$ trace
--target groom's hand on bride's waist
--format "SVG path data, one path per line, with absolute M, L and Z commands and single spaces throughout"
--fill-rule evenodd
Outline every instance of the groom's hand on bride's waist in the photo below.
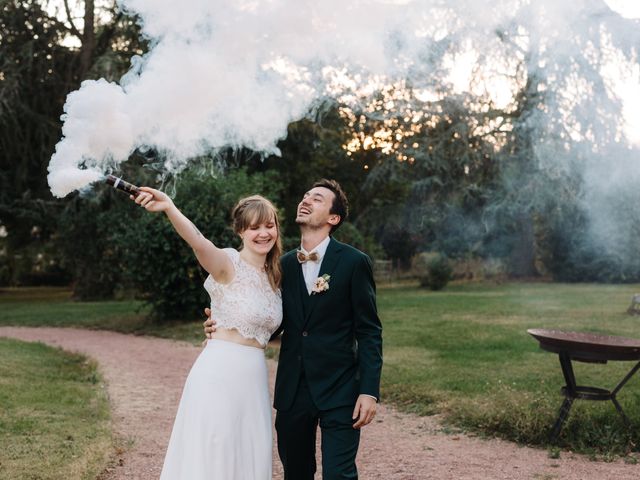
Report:
M 212 319 L 211 315 L 211 311 L 209 308 L 205 308 L 204 312 L 207 317 L 207 319 L 203 322 L 204 332 L 207 339 L 211 339 L 211 334 L 216 331 L 216 324 L 215 320 Z

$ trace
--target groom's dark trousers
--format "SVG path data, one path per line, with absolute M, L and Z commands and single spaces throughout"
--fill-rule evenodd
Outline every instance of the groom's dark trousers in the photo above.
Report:
M 320 275 L 330 274 L 329 289 L 320 293 L 309 295 L 306 288 L 301 267 L 293 250 L 282 257 L 283 277 L 283 333 L 275 388 L 274 405 L 277 410 L 276 427 L 278 438 L 278 451 L 285 470 L 285 480 L 312 480 L 316 471 L 315 448 L 317 426 L 321 428 L 323 480 L 358 479 L 355 462 L 359 441 L 359 431 L 353 428 L 352 414 L 358 395 L 366 394 L 379 399 L 379 388 L 382 359 L 381 325 L 377 313 L 371 263 L 368 257 L 354 248 L 331 239 L 321 264 Z

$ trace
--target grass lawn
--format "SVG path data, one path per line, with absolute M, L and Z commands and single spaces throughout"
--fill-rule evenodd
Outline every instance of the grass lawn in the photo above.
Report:
M 551 328 L 599 332 L 640 338 L 640 318 L 625 315 L 633 294 L 640 290 L 638 285 L 576 285 L 541 283 L 510 283 L 501 285 L 483 284 L 451 285 L 441 292 L 433 292 L 410 285 L 380 286 L 378 301 L 384 332 L 383 401 L 392 403 L 405 410 L 423 414 L 444 413 L 445 420 L 450 426 L 489 435 L 497 435 L 524 443 L 547 445 L 550 430 L 562 399 L 558 389 L 564 384 L 557 356 L 540 350 L 537 343 L 525 331 L 529 328 Z M 75 303 L 69 300 L 68 292 L 48 289 L 0 290 L 0 325 L 71 325 L 145 333 L 200 343 L 202 318 L 187 324 L 154 326 L 146 321 L 136 302 Z M 638 373 L 617 397 L 634 425 L 632 433 L 628 433 L 610 402 L 576 402 L 560 439 L 560 446 L 599 456 L 622 455 L 637 450 L 640 443 L 640 377 Z M 632 366 L 629 362 L 613 362 L 606 365 L 576 364 L 576 375 L 579 384 L 613 388 Z
M 69 289 L 41 287 L 43 288 L 10 288 L 0 289 L 0 325 L 43 327 L 76 327 L 117 331 L 122 333 L 145 334 L 190 341 L 194 343 L 201 343 L 203 338 L 202 323 L 205 319 L 204 312 L 201 321 L 188 323 L 180 322 L 171 322 L 161 325 L 155 324 L 146 317 L 147 310 L 140 301 L 130 300 L 118 301 L 77 302 L 72 300 Z
M 0 479 L 38 479 L 43 480 L 74 479 L 95 479 L 105 466 L 112 449 L 112 439 L 110 431 L 108 402 L 94 365 L 84 357 L 40 344 L 22 342 L 0 338 Z
M 640 338 L 640 318 L 626 315 L 625 311 L 639 287 L 632 285 L 572 285 L 543 283 L 527 284 L 513 283 L 495 286 L 478 284 L 454 285 L 439 293 L 415 288 L 381 288 L 379 298 L 379 309 L 384 322 L 385 360 L 383 375 L 383 395 L 401 408 L 423 414 L 444 412 L 447 422 L 454 426 L 490 435 L 496 434 L 519 442 L 543 445 L 548 443 L 548 436 L 562 400 L 559 390 L 564 383 L 557 355 L 540 350 L 537 343 L 525 332 L 529 328 L 550 328 L 596 332 Z M 604 456 L 625 454 L 638 448 L 640 441 L 640 375 L 633 378 L 617 397 L 633 423 L 632 434 L 627 431 L 611 402 L 592 402 L 576 401 L 560 438 L 560 445 L 571 449 Z M 613 388 L 634 364 L 627 362 L 611 362 L 607 365 L 574 363 L 578 384 Z

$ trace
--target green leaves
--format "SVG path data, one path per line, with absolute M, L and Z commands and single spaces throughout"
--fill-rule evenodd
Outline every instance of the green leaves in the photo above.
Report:
M 143 210 L 129 202 L 123 218 L 111 218 L 113 222 L 124 227 L 111 230 L 108 239 L 117 249 L 124 277 L 139 293 L 150 306 L 152 316 L 161 321 L 199 318 L 210 300 L 202 286 L 208 274 L 199 265 L 191 249 L 175 232 L 164 215 L 154 215 Z M 240 243 L 230 226 L 232 208 L 240 198 L 257 193 L 276 201 L 281 185 L 271 173 L 249 175 L 245 169 L 232 169 L 217 177 L 205 173 L 195 167 L 180 175 L 175 184 L 168 184 L 167 192 L 175 187 L 175 204 L 201 231 L 204 235 L 220 247 L 238 247 Z

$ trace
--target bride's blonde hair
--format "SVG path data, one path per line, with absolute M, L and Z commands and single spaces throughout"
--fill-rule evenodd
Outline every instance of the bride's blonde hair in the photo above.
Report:
M 270 284 L 274 290 L 280 288 L 282 277 L 280 258 L 282 254 L 282 246 L 279 220 L 277 211 L 274 205 L 267 199 L 259 195 L 254 195 L 241 199 L 232 210 L 232 221 L 234 232 L 240 234 L 252 226 L 271 222 L 275 223 L 277 234 L 276 242 L 267 255 L 264 267 L 268 277 Z

